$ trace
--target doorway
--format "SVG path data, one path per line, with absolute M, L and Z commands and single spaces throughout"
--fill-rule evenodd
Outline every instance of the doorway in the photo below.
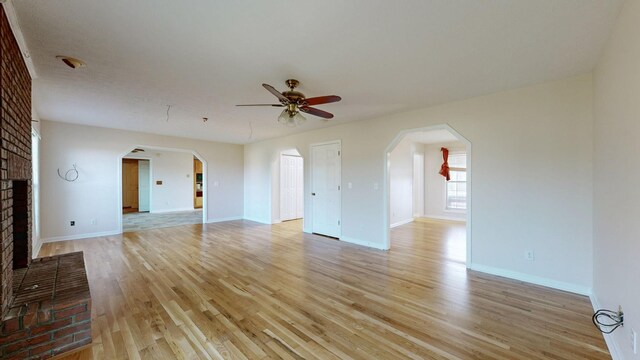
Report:
M 341 145 L 340 141 L 329 142 L 311 145 L 311 186 L 312 232 L 318 234 L 336 238 L 340 238 L 341 234 Z
M 390 229 L 414 222 L 410 227 L 417 229 L 423 227 L 427 229 L 435 222 L 447 222 L 450 228 L 445 237 L 448 257 L 456 261 L 466 263 L 467 268 L 471 263 L 471 143 L 448 125 L 440 125 L 431 127 L 402 131 L 388 147 L 385 154 L 385 193 L 386 229 L 385 246 L 388 250 L 391 245 Z M 446 157 L 449 171 L 449 180 L 439 173 Z
M 123 158 L 122 161 L 122 204 L 123 214 L 142 212 L 150 212 L 151 186 L 151 173 L 150 160 Z
M 283 152 L 280 157 L 280 221 L 288 221 L 302 219 L 304 214 L 304 162 L 302 157 L 297 151 L 293 151 Z
M 131 213 L 139 211 L 139 165 L 137 159 L 122 159 L 122 207 L 123 213 Z
M 184 225 L 201 224 L 205 222 L 207 207 L 206 194 L 206 177 L 207 167 L 206 163 L 198 154 L 193 151 L 146 146 L 138 146 L 121 156 L 120 160 L 122 164 L 119 188 L 121 192 L 119 199 L 122 209 L 119 213 L 120 226 L 123 232 L 128 232 Z

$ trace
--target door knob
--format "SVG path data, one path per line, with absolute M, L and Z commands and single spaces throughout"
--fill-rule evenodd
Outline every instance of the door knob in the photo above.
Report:
M 317 194 L 314 192 L 310 194 L 313 196 L 314 196 Z

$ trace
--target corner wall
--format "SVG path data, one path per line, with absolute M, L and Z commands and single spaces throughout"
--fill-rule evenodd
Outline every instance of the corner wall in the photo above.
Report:
M 633 356 L 630 341 L 630 330 L 635 329 L 640 335 L 640 287 L 638 279 L 640 275 L 640 203 L 640 140 L 640 38 L 639 34 L 640 14 L 640 1 L 630 0 L 624 4 L 607 46 L 594 74 L 595 157 L 594 162 L 594 300 L 599 307 L 616 310 L 620 304 L 625 314 L 625 325 L 605 337 L 615 359 L 640 359 L 640 353 Z
M 390 153 L 389 158 L 389 185 L 390 197 L 389 201 L 390 211 L 390 227 L 393 227 L 408 223 L 413 221 L 413 184 L 414 176 L 413 172 L 414 162 L 414 154 L 416 150 L 416 144 L 406 136 Z
M 559 81 L 546 83 L 394 115 L 317 130 L 251 144 L 245 146 L 245 217 L 268 223 L 271 219 L 271 163 L 283 149 L 297 148 L 305 158 L 305 230 L 309 231 L 313 216 L 311 212 L 309 148 L 309 144 L 342 139 L 342 240 L 382 248 L 385 221 L 383 184 L 386 161 L 385 149 L 401 130 L 421 128 L 446 123 L 472 142 L 473 201 L 472 264 L 474 268 L 581 293 L 589 294 L 592 282 L 592 152 L 593 146 L 592 77 L 588 74 Z M 535 261 L 525 261 L 525 250 L 535 251 Z M 352 189 L 346 186 L 351 181 Z

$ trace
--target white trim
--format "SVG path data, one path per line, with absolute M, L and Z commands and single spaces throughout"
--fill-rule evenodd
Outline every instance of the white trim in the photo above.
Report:
M 208 218 L 207 223 L 214 223 L 225 222 L 230 221 L 243 220 L 243 218 L 242 216 L 239 216 L 235 217 L 231 217 L 221 218 L 209 219 Z
M 343 242 L 366 247 L 372 248 L 380 250 L 389 250 L 380 245 L 382 244 L 362 240 L 348 237 L 341 237 L 339 240 Z
M 471 264 L 471 270 L 507 278 L 547 287 L 555 289 L 569 292 L 581 295 L 590 296 L 592 292 L 591 288 L 586 286 L 565 282 L 527 274 L 515 271 L 504 269 L 478 264 Z
M 13 4 L 13 0 L 6 0 L 1 2 L 3 4 L 8 21 L 19 48 L 20 48 L 21 54 L 24 61 L 32 79 L 37 78 L 37 74 L 29 51 L 19 24 L 19 20 Z
M 150 213 L 155 214 L 161 214 L 178 212 L 195 211 L 196 211 L 196 209 L 192 207 L 187 207 L 185 208 L 178 208 L 174 209 L 158 210 L 150 211 Z
M 414 221 L 414 218 L 410 218 L 408 219 L 402 220 L 394 223 L 389 226 L 392 228 L 403 225 L 410 223 Z
M 43 243 L 42 239 L 34 239 L 36 238 L 32 239 L 32 259 L 34 259 L 38 257 L 38 255 Z
M 384 231 L 383 234 L 383 245 L 384 249 L 390 249 L 390 178 L 389 171 L 390 163 L 389 159 L 390 153 L 401 140 L 409 133 L 426 131 L 441 130 L 446 130 L 455 136 L 459 141 L 464 143 L 467 155 L 467 199 L 466 222 L 466 267 L 470 268 L 472 264 L 472 186 L 472 164 L 471 160 L 472 156 L 472 143 L 467 139 L 447 124 L 439 124 L 420 128 L 408 129 L 400 131 L 387 147 L 383 155 L 383 183 L 382 187 L 383 205 L 383 215 L 382 222 Z
M 613 334 L 606 334 L 602 333 L 606 344 L 611 356 L 612 356 L 612 360 L 623 360 L 623 357 L 621 356 L 621 352 L 617 344 L 614 339 Z M 602 308 L 596 298 L 595 294 L 591 294 L 589 297 L 591 301 L 594 312 Z
M 72 235 L 59 236 L 47 238 L 42 239 L 42 243 L 46 243 L 63 241 L 72 240 L 80 240 L 90 238 L 119 235 L 122 233 L 116 229 L 111 231 L 100 232 L 92 233 L 88 233 Z

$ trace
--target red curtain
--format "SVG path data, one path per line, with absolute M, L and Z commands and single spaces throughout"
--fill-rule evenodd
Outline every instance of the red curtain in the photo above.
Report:
M 443 154 L 443 159 L 444 161 L 439 172 L 439 174 L 440 174 L 445 177 L 448 182 L 450 179 L 450 175 L 448 161 L 448 156 L 449 152 L 447 148 L 442 147 L 441 150 Z

